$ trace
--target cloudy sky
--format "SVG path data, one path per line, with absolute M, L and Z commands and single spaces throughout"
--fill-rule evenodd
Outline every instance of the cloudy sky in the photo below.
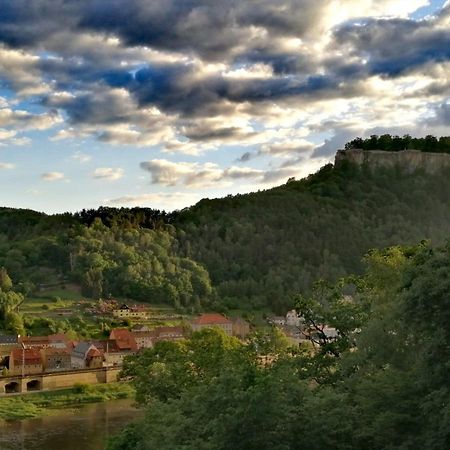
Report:
M 116 206 L 146 206 L 169 210 L 185 207 L 204 197 L 215 197 L 267 188 L 284 183 L 290 177 L 304 177 L 332 159 L 336 150 L 353 137 L 386 132 L 417 135 L 450 135 L 450 2 L 439 0 L 27 0 L 0 0 L 0 205 L 29 208 L 50 212 L 71 211 L 103 205 Z

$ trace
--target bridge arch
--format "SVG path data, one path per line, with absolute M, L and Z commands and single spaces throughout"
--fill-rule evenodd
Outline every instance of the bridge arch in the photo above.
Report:
M 36 379 L 35 379 L 28 381 L 26 384 L 26 390 L 29 391 L 34 391 L 41 390 L 41 384 L 40 380 Z
M 15 381 L 12 381 L 8 383 L 5 383 L 4 387 L 4 391 L 6 394 L 11 393 L 16 393 L 20 392 L 20 383 Z

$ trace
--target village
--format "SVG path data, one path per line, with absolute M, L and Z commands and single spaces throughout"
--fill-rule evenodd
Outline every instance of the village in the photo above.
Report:
M 191 332 L 213 327 L 220 328 L 225 334 L 245 340 L 252 328 L 249 322 L 238 316 L 231 319 L 220 313 L 208 313 L 202 314 L 191 320 L 175 326 L 158 326 L 151 329 L 143 323 L 148 318 L 149 307 L 145 305 L 131 305 L 123 304 L 111 310 L 111 315 L 122 320 L 128 321 L 131 327 L 121 327 L 113 328 L 106 339 L 70 339 L 64 332 L 42 336 L 0 335 L 0 395 L 4 395 L 46 389 L 56 389 L 76 384 L 80 379 L 89 383 L 116 381 L 125 357 L 135 354 L 147 348 L 152 348 L 158 341 L 176 341 L 188 337 Z M 266 317 L 267 325 L 278 328 L 287 339 L 290 345 L 297 346 L 303 342 L 314 342 L 314 337 L 310 330 L 306 330 L 301 319 L 295 310 L 291 310 L 284 316 Z M 43 382 L 46 376 L 69 373 L 72 377 L 58 378 L 53 377 L 51 385 Z M 108 370 L 115 376 L 99 378 L 99 375 L 90 378 L 85 375 Z M 336 338 L 336 329 L 324 326 L 323 333 L 330 339 Z M 27 380 L 21 383 L 20 379 Z

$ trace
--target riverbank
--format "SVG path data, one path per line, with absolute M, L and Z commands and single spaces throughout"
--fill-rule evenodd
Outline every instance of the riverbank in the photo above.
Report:
M 17 420 L 42 417 L 48 415 L 53 415 L 58 414 L 58 409 L 65 408 L 76 407 L 85 404 L 120 399 L 133 398 L 135 393 L 131 383 L 123 382 L 117 382 L 108 384 L 88 385 L 81 384 L 72 388 L 53 391 L 43 391 L 30 394 L 20 395 L 16 395 L 9 397 L 0 397 L 0 419 L 7 420 Z

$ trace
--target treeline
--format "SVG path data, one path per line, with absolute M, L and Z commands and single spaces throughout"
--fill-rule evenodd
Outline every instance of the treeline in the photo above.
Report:
M 450 306 L 450 246 L 435 249 L 426 244 L 413 248 L 395 248 L 373 253 L 367 258 L 368 270 L 363 276 L 347 279 L 334 286 L 321 283 L 310 297 L 297 297 L 297 310 L 311 323 L 331 323 L 339 331 L 336 340 L 319 340 L 315 352 L 307 348 L 287 348 L 286 343 L 276 332 L 254 335 L 244 344 L 213 329 L 195 333 L 189 341 L 159 343 L 127 361 L 124 370 L 124 375 L 133 377 L 137 392 L 137 400 L 145 409 L 145 417 L 109 441 L 109 450 L 183 449 L 188 450 L 293 450 L 297 449 L 374 450 L 448 450 L 450 443 L 450 392 L 448 380 L 450 337 L 449 324 Z M 354 291 L 351 298 L 344 295 L 351 287 Z
M 90 226 L 96 219 L 100 219 L 104 225 L 110 227 L 133 228 L 140 228 L 159 229 L 172 221 L 172 215 L 162 211 L 149 208 L 143 208 L 139 207 L 131 208 L 114 208 L 102 206 L 96 209 L 85 209 L 73 215 L 74 219 L 85 225 Z
M 380 136 L 376 135 L 372 135 L 368 138 L 364 139 L 359 137 L 345 144 L 345 149 L 379 150 L 390 151 L 399 151 L 412 149 L 425 152 L 446 153 L 450 153 L 450 136 L 436 137 L 432 135 L 428 135 L 423 138 L 415 138 L 407 134 L 401 137 L 397 135 L 384 134 Z

